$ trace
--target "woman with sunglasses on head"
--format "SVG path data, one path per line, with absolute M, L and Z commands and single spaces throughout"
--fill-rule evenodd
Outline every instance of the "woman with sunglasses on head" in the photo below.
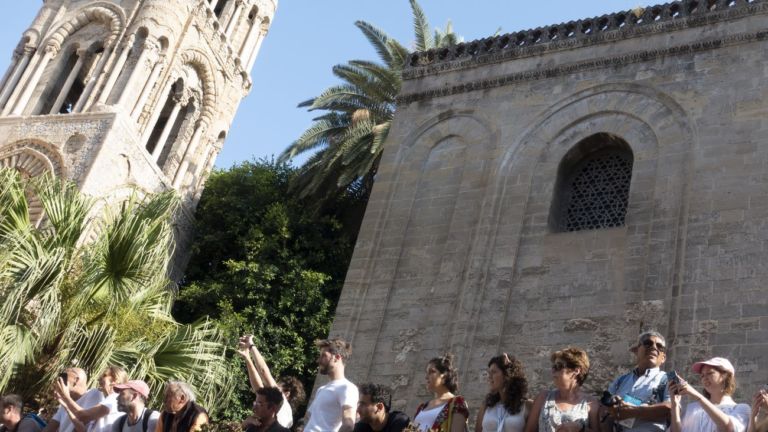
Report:
M 455 394 L 458 390 L 458 371 L 453 365 L 453 354 L 447 354 L 440 357 L 435 357 L 428 362 L 426 370 L 426 387 L 435 396 L 430 401 L 420 404 L 413 418 L 413 422 L 418 428 L 420 432 L 434 431 L 441 432 L 465 432 L 469 415 L 467 405 L 463 397 Z
M 526 424 L 525 432 L 567 432 L 598 431 L 598 405 L 596 400 L 585 393 L 581 388 L 588 375 L 589 369 L 589 360 L 586 352 L 580 348 L 570 347 L 551 354 L 553 384 L 555 389 L 542 391 L 535 400 Z
M 526 397 L 528 384 L 524 373 L 522 363 L 505 353 L 491 358 L 488 364 L 488 376 L 489 392 L 476 420 L 475 432 L 523 432 L 525 427 L 525 419 L 531 407 Z
M 693 372 L 700 375 L 704 390 L 702 394 L 682 379 L 670 380 L 669 385 L 669 391 L 672 396 L 671 425 L 669 429 L 673 432 L 744 432 L 749 424 L 750 408 L 748 404 L 736 404 L 731 396 L 735 392 L 736 386 L 734 367 L 726 358 L 716 357 L 706 361 L 695 363 L 692 367 Z M 692 401 L 685 408 L 685 413 L 681 415 L 681 401 L 683 395 L 688 395 Z

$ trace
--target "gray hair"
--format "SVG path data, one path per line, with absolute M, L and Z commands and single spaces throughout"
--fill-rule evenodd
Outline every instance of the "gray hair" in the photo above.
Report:
M 176 395 L 183 395 L 188 402 L 195 402 L 196 399 L 194 391 L 190 385 L 185 382 L 179 381 L 168 381 L 165 388 L 165 395 L 172 393 Z
M 651 337 L 655 337 L 659 339 L 666 348 L 667 344 L 664 336 L 658 332 L 653 330 L 649 330 L 642 333 L 638 336 L 636 347 L 640 346 L 644 341 L 650 339 Z

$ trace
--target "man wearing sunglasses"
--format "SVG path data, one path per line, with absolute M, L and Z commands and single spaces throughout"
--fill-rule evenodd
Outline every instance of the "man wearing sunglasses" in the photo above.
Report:
M 614 396 L 610 406 L 603 406 L 601 410 L 601 431 L 644 432 L 663 432 L 666 428 L 670 410 L 670 396 L 667 391 L 667 375 L 660 368 L 666 360 L 666 340 L 659 332 L 649 331 L 640 335 L 637 343 L 630 351 L 634 353 L 636 358 L 636 367 L 630 372 L 619 377 L 610 384 L 608 391 Z
M 360 396 L 357 408 L 357 412 L 359 416 L 359 420 L 355 425 L 354 432 L 400 432 L 409 424 L 410 420 L 408 416 L 402 412 L 398 411 L 390 411 L 391 405 L 391 391 L 384 386 L 368 383 L 359 387 Z

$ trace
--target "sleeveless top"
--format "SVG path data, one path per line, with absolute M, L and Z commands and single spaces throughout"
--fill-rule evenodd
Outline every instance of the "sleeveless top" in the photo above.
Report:
M 420 423 L 419 415 L 424 411 L 440 411 L 434 416 L 430 414 L 427 420 L 427 414 L 421 417 L 428 421 L 425 424 L 419 424 L 419 430 L 424 431 L 426 430 L 444 432 L 450 431 L 451 425 L 453 421 L 453 414 L 460 414 L 464 416 L 465 420 L 465 425 L 464 429 L 466 430 L 466 423 L 469 417 L 469 413 L 467 404 L 462 396 L 456 396 L 440 406 L 427 410 L 428 402 L 423 403 L 418 406 L 414 419 L 414 423 Z M 428 424 L 431 420 L 432 424 Z
M 486 407 L 483 417 L 482 424 L 483 432 L 523 432 L 525 427 L 525 404 L 523 404 L 521 410 L 515 414 L 510 414 L 500 401 L 492 407 Z
M 588 399 L 585 398 L 576 405 L 567 411 L 563 411 L 558 408 L 555 401 L 557 390 L 549 390 L 545 403 L 541 410 L 539 417 L 539 423 L 538 432 L 555 432 L 557 427 L 564 423 L 570 422 L 574 421 L 588 423 L 589 407 Z

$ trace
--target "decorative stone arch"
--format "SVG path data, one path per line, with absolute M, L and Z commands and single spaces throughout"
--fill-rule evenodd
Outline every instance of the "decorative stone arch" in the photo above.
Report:
M 68 37 L 87 25 L 92 22 L 101 22 L 108 26 L 110 34 L 105 44 L 105 47 L 110 45 L 118 39 L 125 26 L 125 14 L 120 8 L 112 4 L 104 2 L 100 2 L 82 9 L 76 13 L 76 15 L 66 22 L 60 25 L 56 31 L 48 38 L 46 45 L 56 48 L 61 47 L 64 42 Z
M 189 50 L 181 53 L 181 59 L 183 64 L 187 64 L 194 68 L 200 77 L 203 89 L 203 99 L 201 102 L 201 112 L 200 117 L 206 124 L 210 124 L 213 118 L 216 100 L 216 86 L 210 59 L 202 52 L 195 50 Z
M 31 178 L 50 173 L 57 177 L 63 177 L 64 165 L 58 151 L 50 144 L 40 141 L 23 141 L 3 148 L 0 152 L 0 168 L 8 168 L 15 169 L 20 172 L 23 178 Z M 36 195 L 28 190 L 27 193 L 28 209 L 30 220 L 37 227 L 44 219 L 42 203 Z
M 50 172 L 57 177 L 65 177 L 66 175 L 64 163 L 58 150 L 56 147 L 43 141 L 31 140 L 25 140 L 3 147 L 0 151 L 0 167 L 7 168 L 15 168 L 22 172 L 25 176 L 34 177 Z
M 481 312 L 491 304 L 504 301 L 504 314 L 493 334 L 483 333 L 484 337 L 497 341 L 497 349 L 519 342 L 519 336 L 508 330 L 523 324 L 525 318 L 516 316 L 512 306 L 517 302 L 537 304 L 533 299 L 542 297 L 540 289 L 556 287 L 558 280 L 567 280 L 590 258 L 581 254 L 581 245 L 588 244 L 594 250 L 610 251 L 614 265 L 590 269 L 592 280 L 604 282 L 610 289 L 584 293 L 581 302 L 591 302 L 591 295 L 601 295 L 601 304 L 610 304 L 617 314 L 640 309 L 644 302 L 656 302 L 665 305 L 654 314 L 636 314 L 616 325 L 615 330 L 625 341 L 635 337 L 640 323 L 657 328 L 669 335 L 675 329 L 676 305 L 685 254 L 686 213 L 690 197 L 687 185 L 690 181 L 697 139 L 693 120 L 675 100 L 653 87 L 628 83 L 612 83 L 599 85 L 576 92 L 549 107 L 529 123 L 529 127 L 510 136 L 496 169 L 498 176 L 485 195 L 497 201 L 495 213 L 488 215 L 489 226 L 496 227 L 488 248 L 476 258 L 485 262 L 484 274 L 504 275 L 504 285 L 483 287 L 476 293 L 482 306 L 473 311 L 474 319 L 482 322 Z M 612 134 L 626 141 L 634 155 L 626 226 L 597 231 L 581 231 L 573 233 L 552 233 L 548 224 L 558 167 L 563 159 L 579 142 L 597 133 Z M 579 318 L 573 312 L 543 306 L 534 320 L 528 319 L 524 325 L 535 327 L 554 313 L 562 320 Z M 616 357 L 610 346 L 589 353 L 605 368 L 616 366 L 625 359 Z M 543 362 L 532 367 L 536 376 L 546 376 Z M 554 340 L 541 340 L 540 345 L 556 344 Z M 469 332 L 470 341 L 480 333 Z M 529 259 L 531 250 L 538 261 Z
M 482 197 L 471 191 L 490 182 L 492 149 L 498 147 L 499 129 L 492 120 L 473 110 L 446 110 L 408 131 L 393 128 L 388 139 L 389 143 L 401 143 L 395 152 L 384 151 L 369 207 L 377 209 L 372 228 L 361 234 L 357 253 L 361 262 L 369 262 L 354 282 L 347 281 L 345 298 L 353 302 L 339 306 L 351 311 L 349 320 L 335 329 L 341 334 L 355 334 L 361 321 L 371 320 L 367 325 L 378 328 L 380 337 L 408 330 L 398 326 L 423 328 L 431 318 L 416 314 L 397 322 L 387 319 L 398 314 L 397 299 L 416 291 L 415 286 L 424 286 L 423 293 L 452 297 L 455 301 L 449 306 L 444 304 L 446 321 L 429 323 L 446 327 L 443 340 L 435 341 L 415 340 L 416 352 L 422 346 L 437 345 L 462 353 L 455 326 L 464 326 L 467 322 L 448 322 L 448 316 L 464 317 L 465 301 L 476 292 L 470 275 L 474 275 L 474 256 L 483 242 L 484 233 L 477 229 L 485 203 Z M 380 345 L 359 353 L 358 374 L 374 379 L 378 366 L 376 362 L 385 346 Z M 370 295 L 382 301 L 383 311 L 373 319 L 364 317 L 366 301 Z M 393 262 L 379 264 L 374 258 L 383 248 L 392 251 Z M 417 381 L 410 375 L 405 393 L 416 392 Z M 407 363 L 405 357 L 393 366 L 400 373 L 414 373 L 401 368 Z M 433 229 L 432 217 L 445 229 Z M 433 202 L 441 201 L 441 211 L 436 211 Z M 416 358 L 423 354 L 413 353 Z

